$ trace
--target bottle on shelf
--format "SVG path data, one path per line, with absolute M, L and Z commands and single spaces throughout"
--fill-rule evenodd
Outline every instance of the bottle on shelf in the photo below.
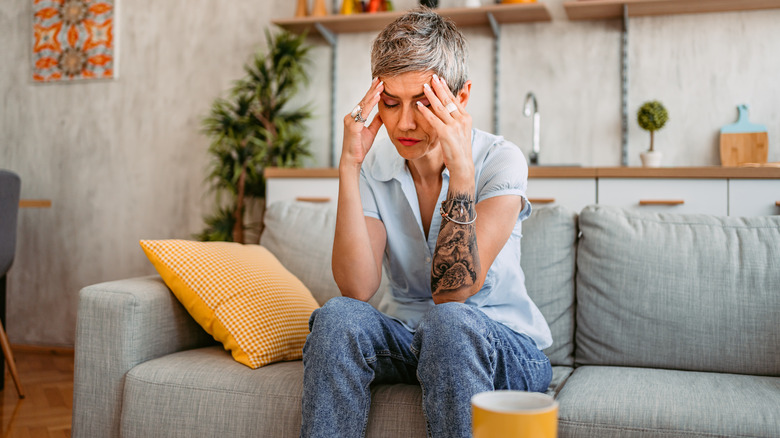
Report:
M 328 15 L 325 0 L 315 0 L 311 16 L 323 16 Z
M 350 15 L 357 12 L 355 9 L 355 0 L 343 0 L 340 12 L 343 15 Z
M 370 0 L 367 12 L 371 13 L 375 13 L 380 11 L 382 3 L 382 1 L 380 0 Z
M 297 7 L 295 15 L 296 18 L 305 17 L 308 15 L 307 0 L 298 0 L 297 5 Z

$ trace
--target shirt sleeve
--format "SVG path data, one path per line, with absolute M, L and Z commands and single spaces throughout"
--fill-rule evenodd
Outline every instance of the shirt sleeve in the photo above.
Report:
M 359 187 L 364 216 L 375 218 L 381 220 L 373 190 L 370 185 L 364 170 L 361 168 L 360 174 Z
M 527 162 L 520 148 L 508 141 L 502 139 L 493 145 L 482 163 L 477 184 L 477 198 L 478 202 L 492 197 L 506 195 L 514 195 L 521 196 L 524 201 L 524 207 L 519 216 L 521 220 L 527 218 L 531 212 L 531 205 L 526 196 L 528 173 Z

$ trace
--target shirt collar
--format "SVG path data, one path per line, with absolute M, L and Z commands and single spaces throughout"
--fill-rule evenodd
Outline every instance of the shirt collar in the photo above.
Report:
M 376 180 L 386 182 L 392 179 L 400 179 L 400 175 L 404 173 L 405 167 L 405 161 L 397 152 L 390 139 L 376 143 L 373 148 L 375 155 L 374 159 L 371 165 L 371 173 Z

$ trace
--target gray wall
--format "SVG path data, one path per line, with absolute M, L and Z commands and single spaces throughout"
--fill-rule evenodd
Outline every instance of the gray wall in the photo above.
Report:
M 141 238 L 187 238 L 201 229 L 201 216 L 212 204 L 204 183 L 208 141 L 198 130 L 212 100 L 228 87 L 252 52 L 263 44 L 263 31 L 272 18 L 292 16 L 296 2 L 282 0 L 182 1 L 122 0 L 120 7 L 120 78 L 113 81 L 34 85 L 30 78 L 31 2 L 22 0 L 0 1 L 0 133 L 0 165 L 23 176 L 22 197 L 52 199 L 51 209 L 23 209 L 20 213 L 17 258 L 9 278 L 7 327 L 14 344 L 73 345 L 78 289 L 92 283 L 155 273 L 137 244 Z M 631 19 L 631 114 L 644 100 L 661 99 L 671 112 L 670 124 L 657 135 L 658 148 L 666 154 L 666 165 L 718 165 L 717 134 L 720 127 L 735 120 L 737 104 L 749 104 L 753 122 L 766 124 L 770 131 L 770 161 L 780 161 L 777 140 L 780 136 L 780 10 Z M 619 22 L 568 22 L 560 0 L 547 0 L 555 20 L 551 23 L 503 26 L 500 132 L 528 151 L 531 121 L 521 116 L 522 100 L 529 89 L 538 95 L 542 117 L 542 162 L 608 166 L 620 164 Z M 309 123 L 314 156 L 306 165 L 313 167 L 329 165 L 330 50 L 321 39 L 314 39 L 312 81 L 298 101 L 314 103 L 316 117 Z M 370 82 L 369 49 L 373 34 L 340 35 L 336 102 L 341 114 L 348 112 L 363 95 Z M 492 37 L 489 29 L 465 29 L 470 42 L 473 94 L 469 107 L 478 128 L 492 130 Z M 649 140 L 632 119 L 630 127 L 630 165 L 636 165 Z M 441 0 L 442 7 L 458 6 L 461 0 Z M 397 8 L 409 8 L 415 0 L 398 0 Z

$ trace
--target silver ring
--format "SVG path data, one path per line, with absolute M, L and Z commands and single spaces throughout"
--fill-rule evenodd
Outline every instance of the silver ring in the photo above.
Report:
M 359 104 L 351 111 L 350 115 L 355 121 L 360 123 L 364 123 L 368 120 L 362 117 L 362 106 L 363 105 Z
M 453 112 L 458 110 L 458 107 L 452 102 L 451 102 L 447 104 L 445 108 L 449 113 L 453 113 Z

